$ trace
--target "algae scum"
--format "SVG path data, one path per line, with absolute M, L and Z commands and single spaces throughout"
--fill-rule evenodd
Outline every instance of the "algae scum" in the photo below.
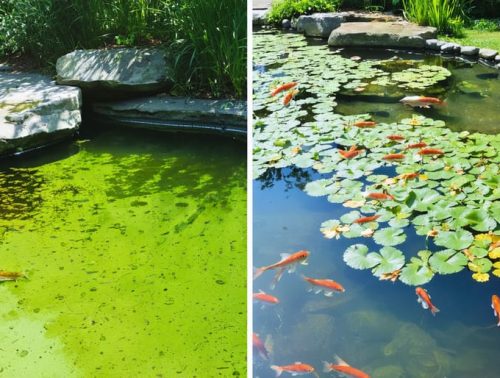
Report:
M 245 298 L 246 225 L 245 157 L 240 143 L 207 137 L 184 137 L 141 132 L 114 130 L 75 143 L 71 146 L 55 147 L 36 156 L 21 157 L 4 165 L 0 175 L 0 270 L 23 271 L 28 279 L 0 283 L 1 306 L 0 311 L 0 376 L 25 377 L 122 377 L 126 376 L 167 377 L 174 376 L 193 377 L 245 375 L 245 332 L 246 321 Z
M 279 253 L 310 250 L 309 265 L 298 269 L 308 277 L 335 279 L 347 289 L 331 298 L 307 293 L 307 285 L 298 274 L 286 275 L 272 292 L 269 286 L 272 274 L 256 279 L 254 291 L 263 290 L 279 298 L 280 303 L 269 308 L 254 307 L 254 329 L 272 350 L 270 362 L 255 357 L 256 377 L 272 377 L 269 364 L 283 365 L 299 361 L 312 364 L 319 371 L 323 360 L 333 362 L 333 353 L 375 377 L 497 377 L 496 357 L 500 351 L 500 343 L 491 305 L 491 294 L 500 294 L 499 203 L 499 163 L 498 108 L 500 84 L 496 70 L 412 52 L 369 50 L 331 50 L 327 46 L 310 43 L 300 35 L 259 32 L 254 37 L 254 119 L 254 265 L 263 266 L 279 260 Z M 404 107 L 398 100 L 415 94 L 445 98 L 447 105 L 426 109 Z M 271 89 L 281 83 L 299 82 L 298 93 L 288 106 L 283 105 L 284 95 L 270 96 Z M 416 302 L 415 286 L 424 286 L 441 312 L 434 317 Z M 426 155 L 422 147 L 407 147 L 422 142 L 435 151 Z M 338 150 L 360 151 L 347 159 Z M 385 195 L 382 200 L 370 198 L 369 193 Z

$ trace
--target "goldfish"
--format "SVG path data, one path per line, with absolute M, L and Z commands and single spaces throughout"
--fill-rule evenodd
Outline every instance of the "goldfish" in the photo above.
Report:
M 445 153 L 441 150 L 436 148 L 423 148 L 417 153 L 420 155 L 442 155 Z
M 419 174 L 418 172 L 415 172 L 411 173 L 404 173 L 397 176 L 398 179 L 405 180 L 415 179 Z
M 400 135 L 396 135 L 395 134 L 387 136 L 388 139 L 394 141 L 400 141 L 405 140 L 405 137 Z
M 392 195 L 384 193 L 374 192 L 366 192 L 365 191 L 364 196 L 370 199 L 379 200 L 379 201 L 386 200 L 394 200 L 394 198 Z
M 491 307 L 493 308 L 494 316 L 496 316 L 498 317 L 498 321 L 497 326 L 499 326 L 500 328 L 500 298 L 496 295 L 492 295 L 492 302 Z
M 275 97 L 274 96 L 283 91 L 289 90 L 293 88 L 299 84 L 296 82 L 290 82 L 281 85 L 277 87 L 271 92 L 271 96 Z
M 411 149 L 427 147 L 427 144 L 425 142 L 421 141 L 422 142 L 412 144 L 408 144 L 406 148 L 407 149 Z
M 25 276 L 23 273 L 19 272 L 0 271 L 0 282 L 3 281 L 15 281 L 20 278 L 24 278 Z
M 346 159 L 350 159 L 355 157 L 365 150 L 361 149 L 358 150 L 356 145 L 352 145 L 349 150 L 344 151 L 339 149 L 338 151 L 341 156 Z
M 416 96 L 407 96 L 402 99 L 399 101 L 405 105 L 408 105 L 412 107 L 417 107 L 430 108 L 432 104 L 433 105 L 444 105 L 444 101 L 441 100 L 437 98 L 432 97 Z
M 287 254 L 282 254 L 280 255 L 282 259 L 278 262 L 274 264 L 256 269 L 254 273 L 254 280 L 258 277 L 264 272 L 268 270 L 277 269 L 277 272 L 273 280 L 272 287 L 278 282 L 283 274 L 287 269 L 290 273 L 295 271 L 296 265 L 300 263 L 300 264 L 307 265 L 306 261 L 309 255 L 309 252 L 305 250 L 301 250 L 291 255 Z
M 380 215 L 375 215 L 371 216 L 361 217 L 355 220 L 354 221 L 353 223 L 361 224 L 369 222 L 374 221 L 380 217 Z
M 392 154 L 388 154 L 386 155 L 381 159 L 386 160 L 390 160 L 388 161 L 395 160 L 401 160 L 405 158 L 405 155 L 400 153 L 394 153 Z
M 344 287 L 340 284 L 330 279 L 316 279 L 304 276 L 303 275 L 303 279 L 312 285 L 309 291 L 313 291 L 317 294 L 323 291 L 325 296 L 330 297 L 336 292 L 345 292 Z M 317 288 L 313 288 L 314 285 Z
M 303 375 L 313 373 L 315 372 L 314 368 L 310 365 L 300 362 L 296 362 L 293 364 L 281 366 L 272 365 L 271 368 L 272 369 L 276 372 L 276 377 L 278 377 L 284 372 L 288 372 L 292 374 L 293 375 Z
M 252 337 L 253 348 L 255 348 L 263 359 L 268 360 L 269 358 L 269 354 L 264 344 L 257 334 L 253 332 Z
M 430 309 L 431 313 L 435 316 L 436 313 L 440 311 L 439 309 L 432 304 L 430 295 L 428 294 L 426 290 L 420 287 L 416 287 L 417 302 L 421 303 L 423 308 L 426 309 Z
M 259 291 L 259 293 L 253 293 L 253 299 L 268 303 L 275 304 L 279 303 L 279 299 L 276 297 L 266 293 L 262 291 Z
M 299 92 L 298 90 L 290 90 L 285 96 L 283 100 L 283 105 L 287 106 L 290 102 Z
M 376 125 L 376 122 L 372 121 L 356 121 L 354 124 L 354 126 L 361 128 L 375 127 L 374 126 Z
M 323 371 L 327 373 L 334 371 L 340 373 L 344 376 L 348 377 L 361 378 L 371 378 L 368 374 L 358 369 L 351 366 L 336 355 L 335 356 L 336 363 L 331 363 L 324 361 L 323 362 L 324 367 Z

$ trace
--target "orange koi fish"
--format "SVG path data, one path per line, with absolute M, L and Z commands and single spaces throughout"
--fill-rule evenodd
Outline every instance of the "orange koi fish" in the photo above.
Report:
M 354 124 L 354 126 L 361 128 L 368 128 L 375 127 L 376 123 L 377 122 L 371 121 L 356 121 Z
M 23 274 L 24 273 L 18 272 L 0 271 L 0 282 L 3 281 L 15 281 L 21 278 L 27 277 Z
M 412 107 L 417 107 L 430 108 L 431 105 L 445 105 L 444 101 L 440 100 L 439 98 L 420 96 L 407 96 L 402 99 L 399 101 L 405 105 L 408 105 Z
M 440 311 L 439 309 L 432 304 L 430 295 L 428 294 L 426 290 L 420 287 L 416 287 L 417 302 L 421 303 L 422 307 L 425 309 L 430 309 L 431 313 L 435 316 L 436 313 Z
M 269 358 L 269 354 L 264 344 L 257 334 L 253 332 L 252 337 L 253 348 L 255 348 L 263 359 L 268 360 Z
M 361 224 L 369 222 L 374 221 L 380 217 L 380 215 L 375 215 L 371 216 L 361 217 L 355 220 L 354 221 L 353 223 Z
M 285 91 L 293 88 L 299 84 L 296 82 L 290 82 L 281 85 L 277 87 L 271 92 L 271 96 L 275 97 L 274 96 L 283 91 Z
M 386 155 L 381 159 L 386 160 L 390 160 L 388 161 L 397 160 L 401 160 L 405 158 L 405 155 L 400 153 L 395 153 L 391 154 L 388 154 Z
M 388 139 L 392 141 L 400 141 L 405 140 L 405 137 L 400 135 L 396 135 L 395 134 L 387 136 Z
M 345 292 L 344 287 L 340 284 L 330 279 L 316 279 L 304 276 L 303 277 L 304 280 L 311 284 L 311 287 L 309 291 L 313 291 L 318 295 L 322 290 L 325 296 L 330 297 L 336 292 Z
M 412 144 L 408 144 L 406 148 L 406 149 L 410 149 L 421 148 L 427 147 L 427 145 L 426 143 L 422 141 L 422 142 Z
M 420 155 L 442 155 L 445 153 L 441 150 L 436 148 L 423 148 L 417 153 Z
M 253 293 L 253 299 L 268 303 L 275 304 L 279 303 L 279 299 L 276 297 L 266 293 L 260 290 L 259 293 Z
M 274 264 L 256 269 L 254 275 L 254 280 L 258 277 L 264 272 L 268 270 L 277 269 L 277 272 L 273 280 L 272 289 L 280 279 L 283 274 L 287 269 L 291 273 L 295 271 L 297 264 L 301 264 L 306 265 L 306 260 L 309 256 L 309 252 L 305 250 L 301 250 L 291 255 L 287 254 L 282 254 L 280 255 L 282 259 L 278 262 Z
M 492 303 L 491 307 L 493 308 L 494 316 L 496 316 L 498 317 L 498 321 L 497 326 L 499 326 L 500 328 L 500 298 L 496 295 L 492 295 Z
M 281 366 L 272 365 L 271 368 L 272 369 L 276 372 L 276 377 L 278 377 L 284 372 L 288 372 L 292 374 L 293 375 L 303 375 L 307 374 L 314 373 L 314 369 L 315 368 L 310 365 L 300 362 L 295 362 L 294 364 Z
M 285 96 L 283 100 L 283 105 L 287 106 L 290 102 L 299 92 L 298 90 L 290 90 Z
M 397 176 L 397 178 L 401 179 L 402 180 L 406 180 L 415 179 L 420 174 L 417 172 L 413 172 L 415 173 L 404 173 Z
M 351 366 L 337 356 L 335 356 L 336 363 L 330 363 L 323 360 L 324 367 L 323 371 L 327 373 L 334 371 L 342 374 L 347 377 L 362 378 L 371 378 L 368 374 L 358 369 Z
M 394 200 L 394 198 L 392 195 L 384 193 L 377 192 L 373 192 L 369 193 L 370 192 L 365 192 L 364 195 L 367 198 L 381 201 L 384 200 Z
M 355 157 L 365 150 L 363 149 L 361 149 L 357 150 L 357 146 L 356 145 L 352 145 L 349 150 L 344 151 L 339 149 L 338 151 L 341 156 L 346 159 L 350 159 Z

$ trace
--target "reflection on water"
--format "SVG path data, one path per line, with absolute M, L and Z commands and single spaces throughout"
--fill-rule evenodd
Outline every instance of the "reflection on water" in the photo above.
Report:
M 290 253 L 307 248 L 311 253 L 308 266 L 298 266 L 298 272 L 284 275 L 274 291 L 270 289 L 273 273 L 268 271 L 254 281 L 254 291 L 263 290 L 279 298 L 280 304 L 263 308 L 254 305 L 254 330 L 272 351 L 270 361 L 264 361 L 256 353 L 254 359 L 254 376 L 262 378 L 274 377 L 274 373 L 268 366 L 272 364 L 282 365 L 298 361 L 314 365 L 321 375 L 322 360 L 332 361 L 335 353 L 352 365 L 365 371 L 375 378 L 468 378 L 472 377 L 491 378 L 498 377 L 498 356 L 500 352 L 500 339 L 491 307 L 491 295 L 498 291 L 498 282 L 477 283 L 465 272 L 448 276 L 438 275 L 426 286 L 435 304 L 441 311 L 434 317 L 417 303 L 414 287 L 398 282 L 379 281 L 368 272 L 350 269 L 342 259 L 343 251 L 354 242 L 345 238 L 326 240 L 320 233 L 319 226 L 325 219 L 337 217 L 345 211 L 339 206 L 301 192 L 301 178 L 304 174 L 284 169 L 279 175 L 275 173 L 272 185 L 256 179 L 254 187 L 254 266 L 261 266 L 275 262 L 281 253 Z M 346 289 L 345 293 L 337 293 L 331 298 L 309 292 L 307 283 L 301 279 L 301 274 L 318 278 L 330 278 L 342 284 Z M 426 240 L 410 234 L 402 249 L 423 249 Z
M 63 145 L 31 156 L 21 156 L 4 163 L 0 175 L 0 270 L 22 271 L 28 276 L 27 280 L 0 283 L 1 306 L 0 311 L 0 376 L 25 377 L 49 376 L 54 377 L 122 377 L 221 376 L 245 374 L 245 301 L 245 227 L 246 220 L 245 157 L 243 144 L 210 137 L 181 136 L 140 131 L 108 130 L 73 144 L 75 151 Z

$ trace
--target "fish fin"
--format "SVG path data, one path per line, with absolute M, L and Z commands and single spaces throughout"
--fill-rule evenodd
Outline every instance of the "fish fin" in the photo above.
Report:
M 500 327 L 500 319 L 499 322 L 497 324 L 498 327 Z
M 309 287 L 307 291 L 309 292 L 313 292 L 313 287 Z M 496 315 L 495 314 L 495 316 L 496 316 Z
M 265 294 L 265 292 L 261 289 L 259 289 L 259 293 Z
M 423 300 L 420 302 L 423 308 L 425 309 L 429 309 L 429 305 L 424 301 Z
M 253 279 L 255 280 L 257 278 L 267 269 L 264 267 L 261 268 L 258 268 L 254 269 Z
M 305 260 L 304 259 L 301 263 L 301 265 L 308 265 L 308 262 Z
M 334 293 L 333 291 L 325 291 L 324 295 L 327 297 L 332 297 Z
M 274 365 L 272 365 L 271 368 L 272 369 L 276 372 L 276 377 L 278 377 L 282 374 L 283 370 L 281 367 Z
M 417 302 L 420 303 L 422 302 L 422 299 L 421 298 L 417 296 Z
M 300 361 L 295 361 L 294 364 L 302 364 L 302 362 Z
M 332 371 L 332 368 L 330 367 L 330 363 L 326 361 L 323 361 L 323 372 L 327 373 Z
M 317 294 L 321 293 L 322 289 L 316 289 L 314 290 L 315 294 Z
M 434 317 L 436 313 L 440 311 L 437 307 L 433 306 L 431 309 L 431 312 Z
M 294 273 L 296 270 L 296 264 L 292 264 L 294 265 L 290 265 L 288 269 L 288 273 Z
M 271 284 L 271 288 L 273 289 L 275 288 L 277 283 L 281 278 L 285 270 L 284 268 L 279 268 L 281 269 L 278 269 L 276 274 L 275 275 Z
M 342 360 L 339 356 L 335 354 L 334 357 L 334 358 L 336 362 L 336 364 L 343 366 L 350 366 L 346 361 Z
M 289 256 L 290 258 L 290 254 L 288 253 L 281 253 L 280 255 L 281 261 L 282 261 L 288 258 Z

